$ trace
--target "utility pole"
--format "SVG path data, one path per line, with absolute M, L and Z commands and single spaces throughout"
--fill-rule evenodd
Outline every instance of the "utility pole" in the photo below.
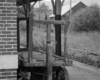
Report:
M 91 6 L 93 6 L 93 0 L 92 1 Z
M 39 2 L 39 21 L 40 19 L 40 0 Z M 39 30 L 40 28 L 40 22 L 39 24 Z
M 72 11 L 72 0 L 70 0 L 70 10 L 69 17 L 70 15 L 69 20 L 71 24 L 71 19 L 72 15 L 71 17 Z

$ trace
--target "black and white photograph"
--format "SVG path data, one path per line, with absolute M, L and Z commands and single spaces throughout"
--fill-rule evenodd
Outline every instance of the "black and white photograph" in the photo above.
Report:
M 0 0 L 0 80 L 100 80 L 100 0 Z

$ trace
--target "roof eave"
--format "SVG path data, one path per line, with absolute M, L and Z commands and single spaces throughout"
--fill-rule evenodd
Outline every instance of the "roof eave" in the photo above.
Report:
M 26 4 L 27 2 L 27 0 L 17 0 L 17 6 L 19 6 L 23 4 L 23 3 Z M 33 2 L 40 1 L 42 0 L 30 0 L 30 2 Z

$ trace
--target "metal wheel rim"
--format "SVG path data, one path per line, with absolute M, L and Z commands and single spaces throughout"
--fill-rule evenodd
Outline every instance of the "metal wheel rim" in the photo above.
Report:
M 58 69 L 56 76 L 56 80 L 65 80 L 65 74 L 63 70 L 61 68 L 59 71 Z

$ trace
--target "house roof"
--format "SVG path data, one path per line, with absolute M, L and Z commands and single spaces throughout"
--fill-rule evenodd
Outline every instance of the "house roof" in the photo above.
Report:
M 70 5 L 64 5 L 62 8 L 61 15 L 63 15 L 69 11 L 70 9 Z M 81 2 L 72 3 L 72 8 L 76 6 L 77 4 L 82 3 L 85 5 L 84 3 L 80 1 Z M 48 17 L 56 17 L 54 16 L 56 15 L 52 14 Z

